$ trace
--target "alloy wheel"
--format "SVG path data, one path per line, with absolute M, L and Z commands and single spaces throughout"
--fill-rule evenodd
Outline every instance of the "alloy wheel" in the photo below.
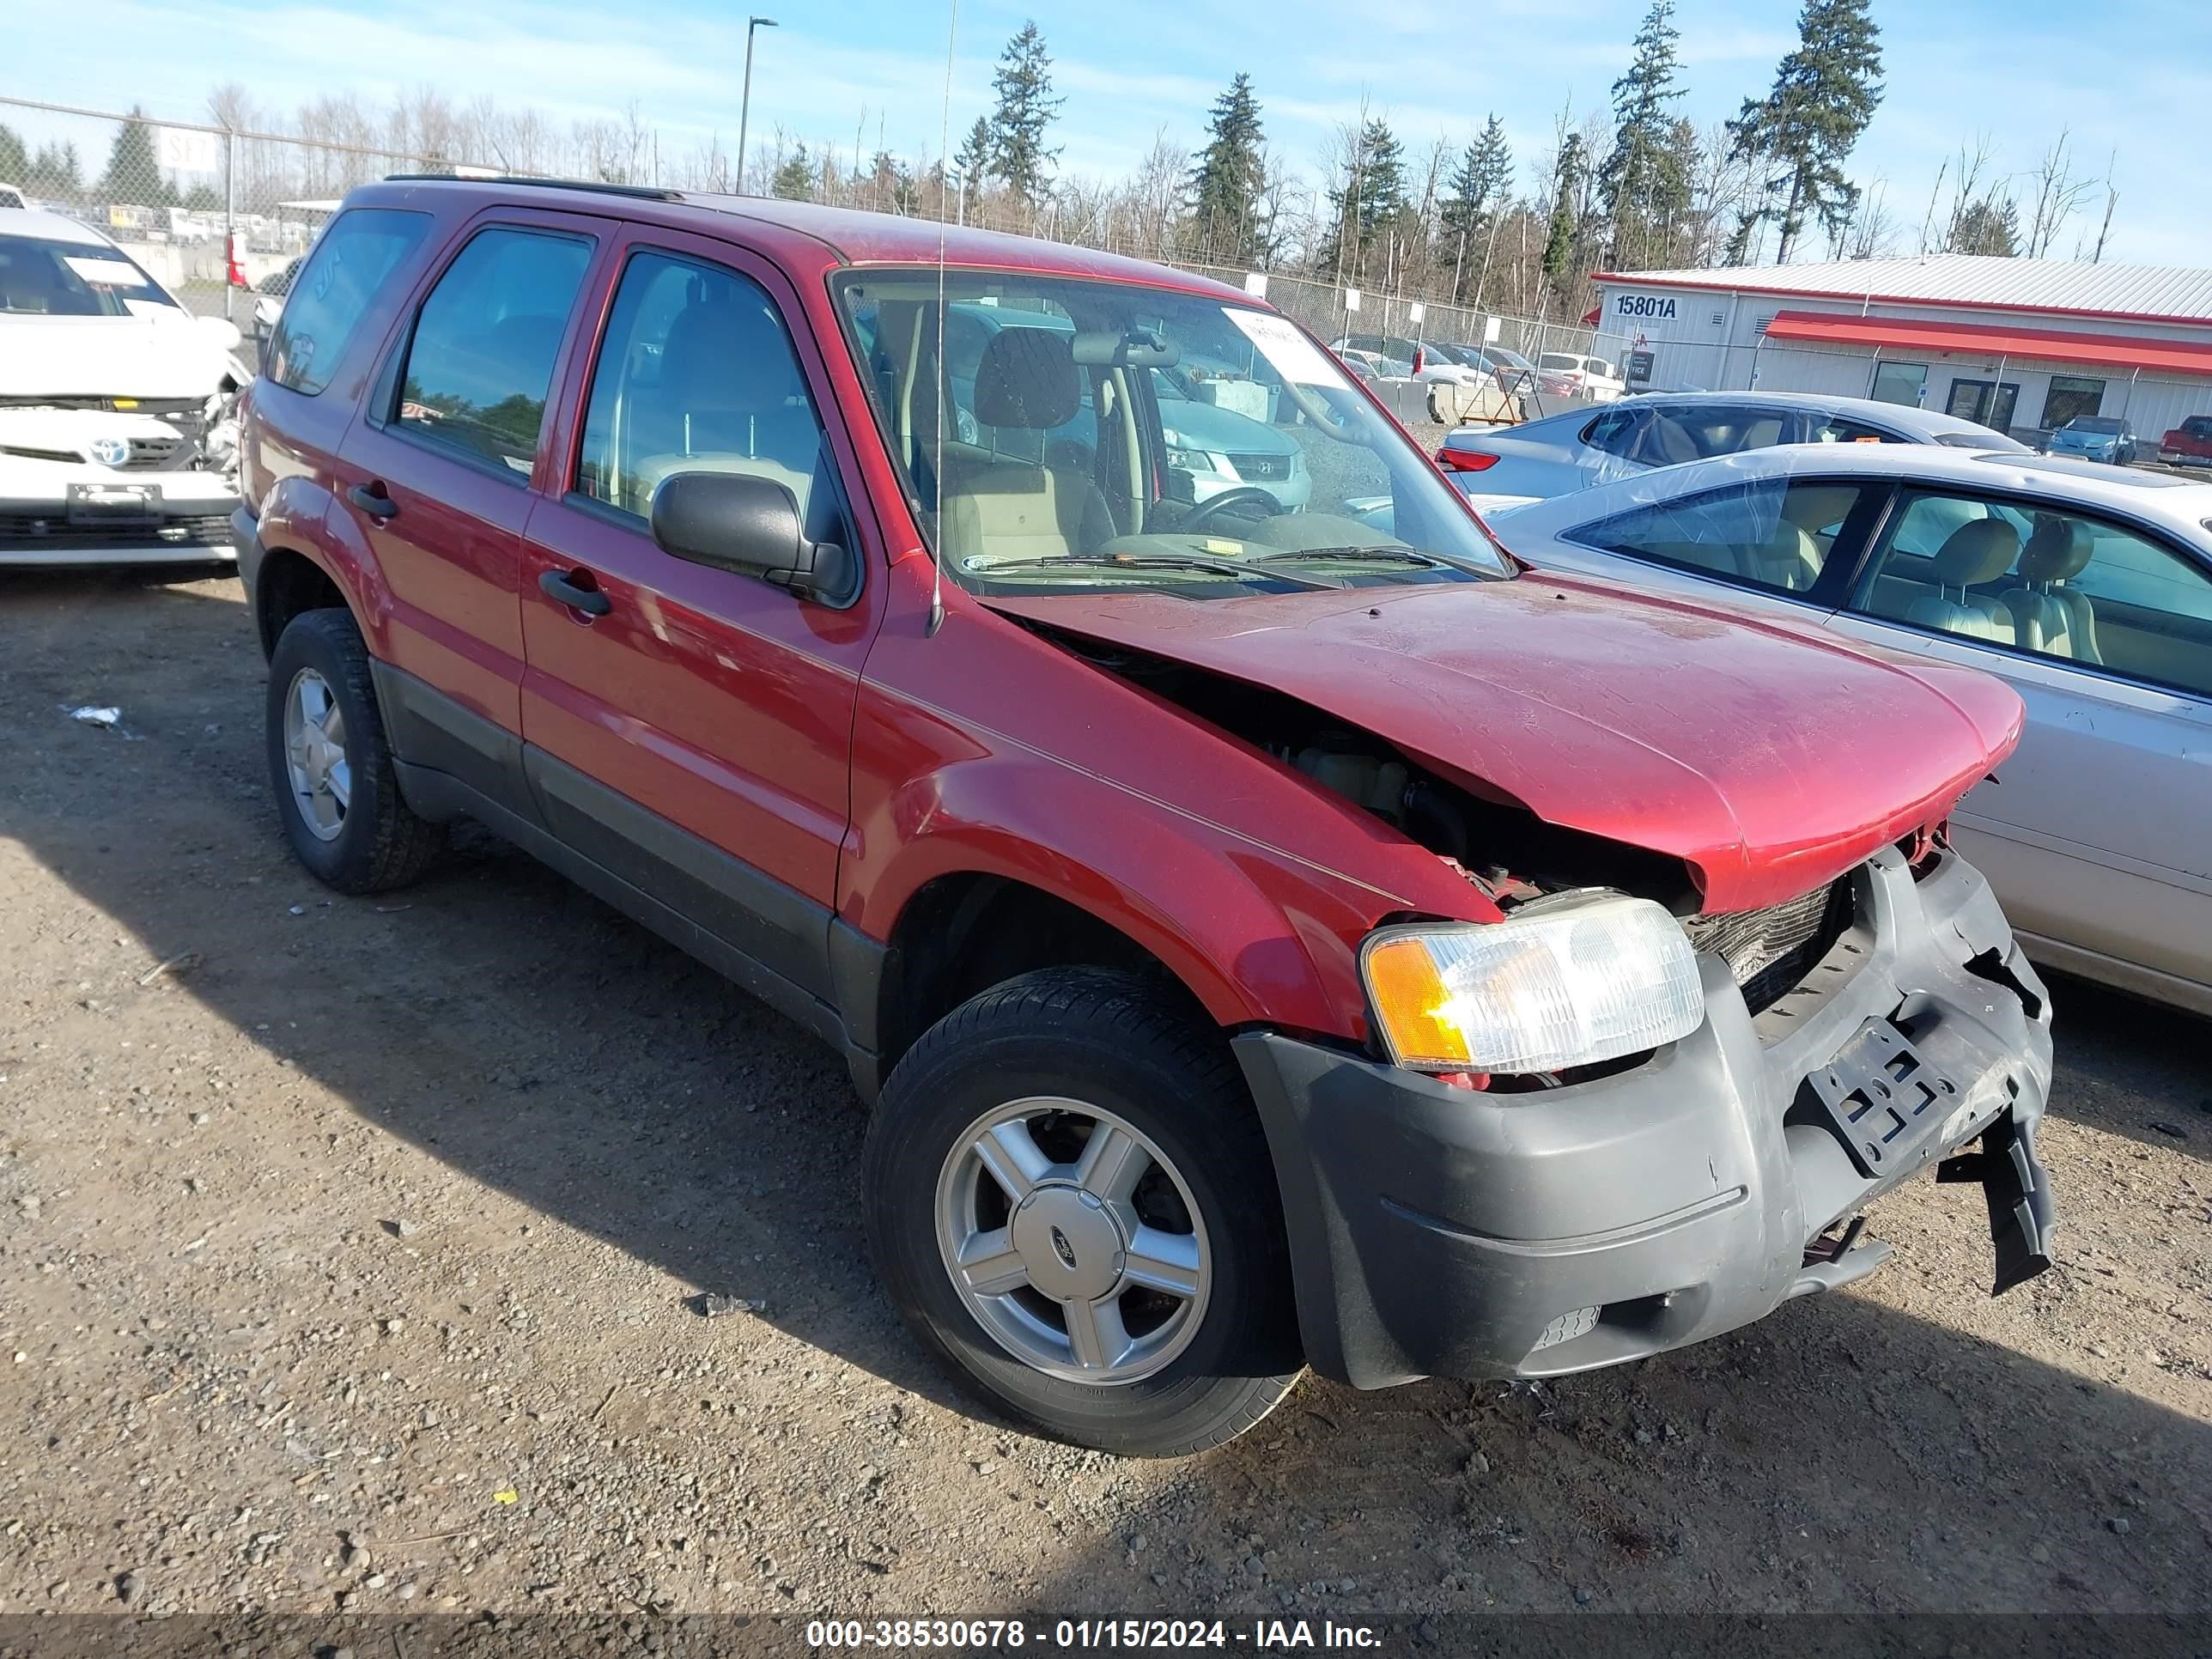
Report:
M 1204 1223 L 1188 1183 L 1155 1143 L 1120 1116 L 1096 1105 L 1065 1097 L 1034 1097 L 1006 1103 L 981 1116 L 955 1140 L 937 1183 L 937 1237 L 944 1265 L 964 1304 L 999 1344 L 1032 1368 L 1056 1378 L 1097 1385 L 1133 1383 L 1165 1368 L 1188 1346 L 1204 1317 L 1212 1274 Z

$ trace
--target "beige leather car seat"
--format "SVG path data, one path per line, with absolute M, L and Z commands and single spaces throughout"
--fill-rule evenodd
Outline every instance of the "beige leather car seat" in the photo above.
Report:
M 1996 579 L 2009 568 L 2021 547 L 2017 532 L 2004 519 L 1987 518 L 1966 522 L 1951 533 L 1931 562 L 1938 588 L 1931 593 L 1923 589 L 1905 606 L 1905 620 L 1963 636 L 2013 644 L 2015 635 L 2010 613 L 2002 600 L 1966 590 Z
M 2065 586 L 2089 563 L 2095 546 L 2086 526 L 2076 520 L 2056 515 L 2041 515 L 2021 553 L 2017 569 L 2023 585 L 2009 589 L 2002 596 L 2013 618 L 2020 647 L 2047 654 L 2101 664 L 2094 606 L 2088 596 Z
M 1024 461 L 996 459 L 954 464 L 948 449 L 946 475 L 942 482 L 944 550 L 966 565 L 1094 552 L 1117 533 L 1109 503 L 1089 472 Z M 1054 330 L 1012 326 L 994 334 L 979 362 L 974 389 L 974 416 L 978 424 L 999 429 L 1048 431 L 1066 425 L 1076 416 L 1081 399 L 1081 380 L 1068 337 Z

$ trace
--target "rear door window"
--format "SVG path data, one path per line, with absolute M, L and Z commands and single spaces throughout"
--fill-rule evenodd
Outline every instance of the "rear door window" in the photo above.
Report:
M 340 358 L 379 289 L 398 264 L 419 245 L 429 228 L 430 216 L 419 211 L 359 207 L 343 213 L 331 222 L 286 289 L 286 303 L 267 351 L 265 376 L 278 386 L 311 396 L 322 392 L 334 374 Z
M 1644 411 L 1635 408 L 1611 410 L 1597 417 L 1580 434 L 1583 443 L 1605 453 L 1626 459 L 1633 459 Z
M 478 459 L 521 483 L 532 471 L 556 360 L 593 247 L 589 238 L 501 226 L 478 231 L 440 278 L 422 306 L 400 380 L 395 416 L 397 428 L 419 440 Z
M 1698 572 L 1727 582 L 1779 593 L 1807 593 L 1819 580 L 1830 552 L 1864 492 L 1858 483 L 1826 480 L 1794 482 L 1770 479 L 1642 507 L 1569 531 L 1565 538 L 1594 548 L 1672 568 Z
M 1899 434 L 1843 416 L 1832 415 L 1826 417 L 1816 416 L 1810 417 L 1806 441 L 1820 443 L 1898 443 L 1910 441 Z
M 1656 466 L 1735 453 L 1781 443 L 1787 422 L 1782 411 L 1755 406 L 1711 404 L 1687 405 L 1655 410 L 1644 430 L 1642 449 L 1636 458 Z

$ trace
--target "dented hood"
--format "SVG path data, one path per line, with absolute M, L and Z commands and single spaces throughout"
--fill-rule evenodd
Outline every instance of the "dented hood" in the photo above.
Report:
M 1975 671 L 1878 659 L 1841 641 L 1550 576 L 1507 580 L 1340 590 L 1195 602 L 1153 592 L 989 599 L 992 607 L 1075 635 L 1175 659 L 1291 695 L 1379 736 L 1437 773 L 1491 798 L 1506 796 L 1546 821 L 1681 858 L 1696 872 L 1709 913 L 1756 908 L 1801 895 L 1943 813 L 2015 745 L 2024 714 L 2016 695 Z

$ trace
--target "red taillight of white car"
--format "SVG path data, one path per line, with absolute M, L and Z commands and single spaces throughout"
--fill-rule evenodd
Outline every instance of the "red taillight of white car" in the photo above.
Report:
M 1447 447 L 1439 450 L 1436 457 L 1437 465 L 1445 472 L 1480 472 L 1494 466 L 1500 458 L 1494 454 Z

